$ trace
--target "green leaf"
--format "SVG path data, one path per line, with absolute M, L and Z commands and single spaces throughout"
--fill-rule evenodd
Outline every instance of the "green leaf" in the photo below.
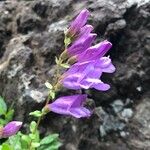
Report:
M 40 146 L 40 143 L 36 142 L 32 142 L 32 144 L 31 144 L 33 148 L 36 148 Z
M 5 114 L 7 111 L 7 106 L 3 98 L 1 96 L 0 98 L 0 115 L 5 115 Z
M 65 63 L 64 64 L 60 64 L 60 66 L 67 69 L 70 68 L 70 65 Z
M 42 112 L 37 110 L 28 114 L 35 117 L 41 117 L 42 116 Z
M 13 118 L 14 113 L 14 109 L 9 109 L 7 113 L 5 114 L 5 118 L 7 121 L 8 122 L 12 120 Z
M 1 150 L 14 150 L 9 144 L 5 143 L 3 143 L 2 146 Z
M 56 64 L 59 64 L 59 60 L 56 56 L 55 59 Z
M 64 43 L 66 48 L 71 42 L 71 38 L 70 38 L 66 36 L 65 35 Z
M 52 89 L 54 87 L 47 81 L 46 80 L 45 85 L 48 89 Z
M 31 141 L 31 138 L 27 135 L 22 135 L 21 140 L 27 143 L 28 145 Z
M 55 92 L 51 90 L 49 93 L 49 94 L 53 100 L 55 97 Z
M 29 134 L 29 136 L 32 140 L 36 139 L 36 135 L 34 134 Z
M 59 134 L 52 134 L 42 139 L 40 143 L 41 145 L 45 144 L 49 144 L 58 139 Z
M 32 134 L 35 130 L 36 128 L 36 124 L 37 125 L 35 121 L 32 121 L 30 124 L 30 130 Z
M 60 135 L 56 134 L 51 134 L 53 135 L 48 135 L 48 136 L 42 139 L 40 143 L 42 145 L 37 149 L 40 150 L 58 150 L 58 148 L 62 145 L 59 141 L 58 136 Z
M 57 142 L 53 143 L 44 145 L 42 145 L 38 148 L 36 149 L 39 150 L 58 150 L 60 146 L 61 146 L 63 145 L 59 142 Z
M 8 141 L 11 146 L 14 146 L 12 147 L 16 150 L 21 150 L 22 149 L 21 146 L 21 140 L 20 142 L 21 136 L 20 138 L 19 134 L 16 134 L 16 135 L 9 137 Z
M 0 125 L 4 125 L 7 124 L 7 120 L 3 119 L 0 118 Z
M 57 142 L 53 143 L 53 144 L 49 146 L 50 150 L 58 150 L 59 147 L 63 145 L 59 142 Z

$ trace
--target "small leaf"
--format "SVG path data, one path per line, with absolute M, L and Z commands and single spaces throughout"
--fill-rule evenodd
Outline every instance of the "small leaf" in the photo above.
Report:
M 31 138 L 27 135 L 22 135 L 21 139 L 27 143 L 29 144 L 31 142 Z
M 12 146 L 8 145 L 10 144 L 4 143 L 3 142 L 1 150 L 15 150 L 12 148 L 10 147 Z
M 40 143 L 41 145 L 45 144 L 49 144 L 56 140 L 57 140 L 59 135 L 57 134 L 52 134 L 42 139 Z
M 7 121 L 8 122 L 12 120 L 13 118 L 14 113 L 14 109 L 9 109 L 7 113 L 5 114 L 5 118 Z
M 55 97 L 55 92 L 51 90 L 49 93 L 49 94 L 53 100 Z
M 56 64 L 59 64 L 59 60 L 56 56 L 55 59 Z
M 67 69 L 70 68 L 70 65 L 65 63 L 63 64 L 60 65 L 60 66 Z
M 9 137 L 8 141 L 11 146 L 13 146 L 14 149 L 17 150 L 21 149 L 21 145 L 20 136 L 21 135 L 17 134 L 16 135 Z
M 4 125 L 7 124 L 7 120 L 3 119 L 0 118 L 0 125 Z
M 36 150 L 58 150 L 60 146 L 61 146 L 63 145 L 59 142 L 54 142 L 54 143 L 43 145 L 42 145 Z
M 36 148 L 40 146 L 40 143 L 36 142 L 32 142 L 32 144 L 31 144 L 33 148 Z
M 42 112 L 37 110 L 28 114 L 35 117 L 41 117 L 42 116 Z
M 47 81 L 46 80 L 45 85 L 48 89 L 52 89 L 54 87 Z
M 1 96 L 0 99 L 0 115 L 4 115 L 7 111 L 7 106 L 3 98 Z
M 49 146 L 50 150 L 58 150 L 59 147 L 63 145 L 59 142 L 54 142 L 56 143 L 51 143 L 53 144 Z
M 35 130 L 36 128 L 36 124 L 37 125 L 35 121 L 32 121 L 30 124 L 30 130 L 32 134 Z
M 71 38 L 70 38 L 66 36 L 65 35 L 64 43 L 66 48 L 71 42 Z
M 36 137 L 36 135 L 34 134 L 29 134 L 29 136 L 33 141 Z

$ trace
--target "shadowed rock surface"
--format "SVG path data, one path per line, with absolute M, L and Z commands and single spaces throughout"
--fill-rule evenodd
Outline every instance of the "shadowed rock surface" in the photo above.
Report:
M 71 0 L 39 0 L 37 1 L 6 1 L 0 2 L 0 95 L 4 96 L 8 104 L 14 103 L 16 112 L 15 119 L 27 123 L 32 119 L 27 115 L 30 111 L 41 108 L 47 95 L 47 90 L 44 84 L 46 80 L 52 80 L 55 67 L 55 56 L 59 55 L 63 49 L 63 31 L 68 25 L 70 21 L 81 9 L 86 8 L 91 12 L 91 16 L 88 22 L 93 25 L 98 36 L 96 43 L 106 38 L 113 43 L 113 47 L 108 54 L 112 59 L 117 69 L 115 73 L 103 76 L 103 81 L 110 83 L 112 88 L 107 92 L 103 93 L 95 90 L 89 90 L 89 100 L 87 105 L 93 107 L 95 104 L 95 110 L 93 116 L 88 119 L 76 119 L 61 116 L 51 113 L 44 119 L 40 128 L 42 134 L 58 132 L 63 143 L 62 150 L 113 150 L 150 150 L 150 83 L 150 69 L 149 65 L 150 59 L 150 5 L 149 1 L 145 0 L 145 3 L 127 0 L 91 0 L 87 1 Z M 67 91 L 65 90 L 57 95 L 66 95 Z

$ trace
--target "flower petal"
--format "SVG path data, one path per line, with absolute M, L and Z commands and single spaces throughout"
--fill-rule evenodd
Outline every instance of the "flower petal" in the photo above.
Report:
M 22 122 L 18 121 L 12 121 L 8 123 L 3 129 L 2 137 L 5 138 L 9 137 L 17 133 L 21 127 L 22 126 Z
M 84 35 L 82 36 L 73 43 L 72 44 L 71 46 L 67 48 L 67 51 L 70 56 L 73 56 L 78 55 L 83 52 L 89 47 L 90 47 L 92 43 L 97 35 L 95 34 L 86 34 L 88 35 Z
M 79 116 L 80 113 L 80 116 L 85 116 L 89 115 L 89 111 L 82 106 L 83 102 L 86 100 L 87 96 L 86 94 L 76 94 L 78 95 L 68 96 L 61 97 L 57 99 L 53 102 L 54 103 L 48 104 L 48 106 L 49 110 L 59 114 L 68 115 L 76 116 L 75 115 L 75 114 Z
M 76 108 L 70 109 L 70 115 L 71 115 L 77 118 L 86 117 L 90 117 L 91 115 L 91 113 L 87 108 L 83 107 L 79 107 L 81 108 Z
M 87 9 L 83 9 L 85 10 L 82 10 L 79 14 L 74 20 L 71 24 L 69 28 L 68 33 L 73 36 L 79 32 L 80 28 L 84 26 L 86 24 L 89 14 L 90 14 L 88 10 Z
M 82 53 L 78 55 L 77 60 L 83 62 L 81 61 L 93 60 L 98 59 L 106 54 L 111 47 L 113 45 L 108 41 L 106 40 L 96 45 L 89 48 L 85 51 L 82 52 Z

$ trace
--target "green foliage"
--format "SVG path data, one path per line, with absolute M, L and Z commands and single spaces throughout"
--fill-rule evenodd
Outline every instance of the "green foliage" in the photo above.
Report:
M 35 111 L 28 114 L 30 115 L 38 118 L 42 116 L 42 112 L 37 110 Z
M 6 124 L 10 121 L 12 120 L 14 113 L 14 109 L 10 108 L 12 107 L 8 108 L 3 98 L 1 96 L 0 98 L 0 125 L 2 125 L 2 126 Z
M 14 150 L 9 144 L 5 143 L 4 143 L 0 146 L 0 150 Z
M 8 141 L 6 142 L 10 144 L 8 145 L 11 145 L 11 148 L 15 150 L 21 150 L 22 146 L 21 145 L 20 139 L 21 139 L 19 135 L 20 134 L 16 134 L 16 135 L 9 137 Z
M 28 150 L 30 146 L 31 150 L 58 150 L 61 145 L 62 145 L 59 141 L 59 135 L 57 134 L 52 134 L 47 136 L 40 140 L 38 132 L 33 133 L 33 132 L 35 128 L 36 123 L 34 122 L 33 121 L 30 125 L 30 129 L 31 133 L 28 135 L 23 134 L 20 132 L 19 131 L 16 135 L 9 137 L 9 139 L 4 143 L 0 146 L 0 150 Z
M 71 42 L 72 41 L 70 37 L 67 37 L 65 34 L 64 45 L 65 43 L 65 48 L 67 48 L 67 47 Z
M 67 69 L 70 68 L 70 65 L 66 63 L 62 63 L 64 64 L 60 64 L 60 66 Z
M 48 135 L 48 136 L 43 138 L 40 142 L 40 148 L 39 146 L 38 150 L 58 150 L 58 148 L 62 145 L 59 141 L 58 135 L 59 136 L 58 134 L 50 134 L 52 135 Z
M 31 150 L 58 150 L 58 149 L 61 145 L 61 143 L 59 141 L 58 134 L 52 134 L 47 136 L 42 139 L 40 139 L 40 135 L 38 130 L 37 129 L 37 123 L 34 121 L 33 120 L 30 124 L 30 133 L 28 134 L 24 134 L 20 132 L 19 132 L 15 135 L 8 138 L 5 142 L 0 145 L 0 150 L 29 150 L 27 149 L 31 148 Z M 1 96 L 0 99 L 0 125 L 2 125 L 2 126 L 6 124 L 10 121 L 11 121 L 13 117 L 14 111 L 12 108 L 8 108 L 3 98 Z M 47 112 L 43 111 L 36 110 L 36 111 L 30 113 L 29 115 L 39 118 Z M 50 96 L 53 98 L 55 98 L 55 94 L 51 89 Z M 50 86 L 52 85 L 48 84 L 49 89 L 52 87 Z
M 52 100 L 55 98 L 56 94 L 53 90 L 50 90 L 49 93 L 49 98 L 50 96 Z
M 4 115 L 7 111 L 7 106 L 3 98 L 1 96 L 0 99 L 0 115 Z

